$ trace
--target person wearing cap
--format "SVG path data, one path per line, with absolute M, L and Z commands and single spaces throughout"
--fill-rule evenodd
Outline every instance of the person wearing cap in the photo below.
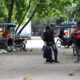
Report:
M 58 58 L 58 52 L 54 39 L 54 37 L 58 37 L 58 35 L 56 35 L 56 29 L 55 31 L 56 25 L 57 24 L 53 23 L 49 25 L 51 26 L 50 27 L 53 32 L 53 39 L 50 44 L 54 52 L 54 61 L 55 63 L 59 63 Z
M 77 26 L 75 30 L 73 31 L 71 35 L 72 35 L 76 45 L 77 53 L 77 61 L 75 62 L 79 62 L 80 60 L 80 51 L 79 53 L 80 45 L 80 20 L 78 21 L 77 22 Z

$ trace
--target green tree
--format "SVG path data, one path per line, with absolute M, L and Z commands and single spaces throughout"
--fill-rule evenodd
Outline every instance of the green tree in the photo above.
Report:
M 37 17 L 36 18 L 35 20 L 39 19 L 44 21 L 39 21 L 44 24 L 45 23 L 52 21 L 53 21 L 53 17 L 55 21 L 58 17 L 60 17 L 64 16 L 65 17 L 64 11 L 67 7 L 67 6 L 72 4 L 73 0 L 54 0 L 56 1 L 52 0 L 30 0 L 32 1 L 28 0 L 0 0 L 1 3 L 2 1 L 3 5 L 1 7 L 3 6 L 4 10 L 5 9 L 3 17 L 2 21 L 3 20 L 7 22 L 10 21 L 10 22 L 14 22 L 20 25 L 22 24 L 20 23 L 24 24 L 22 28 L 19 32 L 20 34 L 22 31 L 29 22 L 31 20 L 32 20 L 33 17 Z M 3 18 L 6 16 L 6 19 Z M 13 3 L 12 5 L 10 4 Z M 1 12 L 3 13 L 2 10 Z M 28 9 L 29 7 L 29 11 Z M 5 13 L 6 11 L 6 15 Z M 27 19 L 27 23 L 26 21 Z

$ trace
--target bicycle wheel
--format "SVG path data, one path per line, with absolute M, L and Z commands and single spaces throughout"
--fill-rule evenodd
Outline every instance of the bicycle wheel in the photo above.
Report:
M 59 49 L 61 46 L 61 40 L 59 38 L 56 42 L 56 45 Z

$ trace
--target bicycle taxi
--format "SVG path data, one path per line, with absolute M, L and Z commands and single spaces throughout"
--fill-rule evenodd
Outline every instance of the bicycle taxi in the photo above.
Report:
M 13 36 L 15 33 L 14 29 L 16 26 L 16 24 L 12 23 L 0 23 L 0 49 L 3 49 L 8 50 L 8 41 L 9 37 L 15 37 Z
M 24 39 L 18 39 L 20 38 L 16 39 L 15 28 L 16 28 L 16 24 L 12 23 L 0 23 L 0 49 L 4 49 L 10 52 L 11 51 L 13 51 L 13 47 L 16 48 L 25 48 L 25 44 L 23 43 Z

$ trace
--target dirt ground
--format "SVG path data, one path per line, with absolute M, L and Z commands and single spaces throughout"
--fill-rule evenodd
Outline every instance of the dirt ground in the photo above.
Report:
M 69 49 L 62 48 L 58 49 L 59 51 L 59 56 L 58 54 L 59 62 L 61 63 L 51 63 L 53 64 L 47 63 L 45 65 L 45 60 L 42 55 L 43 55 L 43 53 L 41 49 L 35 49 L 31 51 L 19 51 L 11 52 L 3 54 L 0 54 L 0 80 L 24 80 L 24 77 L 30 77 L 31 79 L 32 80 L 80 80 L 80 65 L 79 61 L 78 63 L 72 63 L 76 60 L 76 56 L 73 56 L 72 49 Z

